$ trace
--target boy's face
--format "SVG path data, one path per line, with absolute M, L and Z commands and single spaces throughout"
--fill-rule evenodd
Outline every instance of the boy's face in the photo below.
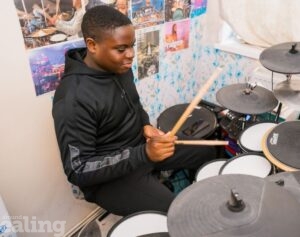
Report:
M 93 68 L 115 73 L 120 74 L 127 72 L 132 66 L 134 55 L 135 33 L 133 25 L 127 25 L 125 26 L 119 27 L 111 31 L 106 31 L 106 35 L 102 37 L 102 39 L 98 41 L 94 41 L 93 39 L 87 39 L 87 45 L 91 58 L 91 62 L 86 64 Z

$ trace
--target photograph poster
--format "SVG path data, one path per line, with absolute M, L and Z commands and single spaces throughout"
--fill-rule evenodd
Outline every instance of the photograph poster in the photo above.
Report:
M 172 22 L 165 23 L 165 38 L 164 36 L 165 42 L 165 52 L 170 52 L 177 51 L 188 48 L 189 46 L 190 23 L 190 22 L 189 18 L 185 20 Z
M 141 79 L 151 76 L 158 73 L 159 69 L 159 30 L 151 30 L 148 27 L 149 31 L 144 29 L 139 31 L 137 35 L 137 49 L 138 71 L 138 78 Z

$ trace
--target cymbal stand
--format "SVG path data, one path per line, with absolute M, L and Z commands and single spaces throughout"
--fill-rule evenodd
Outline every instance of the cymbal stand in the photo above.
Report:
M 276 112 L 276 115 L 274 121 L 275 123 L 279 123 L 278 122 L 280 116 L 282 105 L 282 104 L 283 103 L 279 102 L 278 108 Z M 271 88 L 273 93 L 274 90 L 273 86 L 274 84 L 274 73 L 275 72 L 271 71 Z M 277 172 L 277 168 L 273 163 L 272 165 L 272 174 L 278 173 Z
M 245 128 L 246 122 L 246 117 L 244 116 L 246 116 L 245 114 L 242 118 L 242 132 Z
M 246 87 L 244 91 L 244 93 L 249 95 L 249 94 L 253 92 L 253 91 L 257 85 L 256 81 L 255 83 L 250 83 L 249 80 L 247 80 Z M 244 116 L 243 114 L 242 121 L 242 130 L 246 129 L 245 128 L 246 122 L 249 121 L 249 117 L 247 116 L 251 116 L 246 114 Z M 252 119 L 250 120 L 255 121 L 256 121 L 256 115 L 253 115 Z
M 291 74 L 287 74 L 286 77 L 288 82 L 290 82 L 292 75 Z M 298 119 L 299 121 L 300 119 L 300 114 L 299 112 Z M 281 103 L 280 102 L 280 104 L 281 104 Z M 277 122 L 277 121 L 276 120 L 276 122 Z
M 247 122 L 251 120 L 253 122 L 257 121 L 256 120 L 256 115 L 253 115 L 253 118 L 251 115 L 245 114 L 241 117 L 242 126 L 241 127 L 242 131 L 245 130 Z
M 271 89 L 273 93 L 273 91 L 274 87 L 273 89 L 274 81 L 274 73 L 275 72 L 271 71 Z
M 291 74 L 288 74 L 286 75 L 287 81 L 290 81 L 292 76 Z
M 275 117 L 274 122 L 277 123 L 278 123 L 278 119 L 279 120 L 282 107 L 282 103 L 280 102 L 279 102 Z M 271 86 L 273 92 L 274 79 L 273 74 L 274 76 L 274 72 L 272 70 L 271 73 L 272 71 Z M 291 76 L 293 75 L 290 74 L 286 74 L 287 81 L 290 81 L 291 80 Z
M 279 123 L 278 122 L 280 116 L 282 105 L 282 104 L 283 103 L 279 102 L 278 108 L 276 112 L 276 115 L 274 121 L 275 123 Z M 275 72 L 271 71 L 271 88 L 273 93 L 274 89 L 273 86 L 274 84 L 274 73 Z M 272 163 L 272 174 L 276 174 L 277 172 L 278 171 L 276 166 Z
M 276 112 L 276 115 L 274 120 L 275 124 L 276 122 L 277 124 L 280 116 L 282 105 L 282 104 L 283 103 L 279 102 L 278 108 Z

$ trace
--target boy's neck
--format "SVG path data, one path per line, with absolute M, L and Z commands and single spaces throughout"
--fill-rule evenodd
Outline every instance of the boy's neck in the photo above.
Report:
M 104 70 L 96 64 L 92 58 L 89 54 L 89 52 L 87 52 L 87 53 L 83 59 L 83 61 L 87 66 L 91 68 L 99 71 L 104 71 L 102 72 L 106 71 Z

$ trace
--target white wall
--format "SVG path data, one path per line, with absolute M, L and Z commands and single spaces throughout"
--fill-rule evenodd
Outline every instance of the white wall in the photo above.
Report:
M 0 27 L 1 31 L 0 44 L 1 57 L 0 62 L 0 107 L 1 111 L 0 124 L 0 193 L 11 216 L 27 216 L 31 218 L 36 216 L 37 220 L 48 220 L 52 222 L 58 220 L 66 220 L 66 231 L 97 207 L 82 200 L 77 200 L 73 197 L 70 187 L 62 170 L 58 149 L 55 137 L 51 112 L 53 94 L 49 93 L 42 96 L 36 97 L 30 71 L 27 55 L 25 50 L 18 20 L 12 0 L 5 0 L 0 10 Z M 53 236 L 53 233 L 45 234 L 19 233 L 18 236 Z

